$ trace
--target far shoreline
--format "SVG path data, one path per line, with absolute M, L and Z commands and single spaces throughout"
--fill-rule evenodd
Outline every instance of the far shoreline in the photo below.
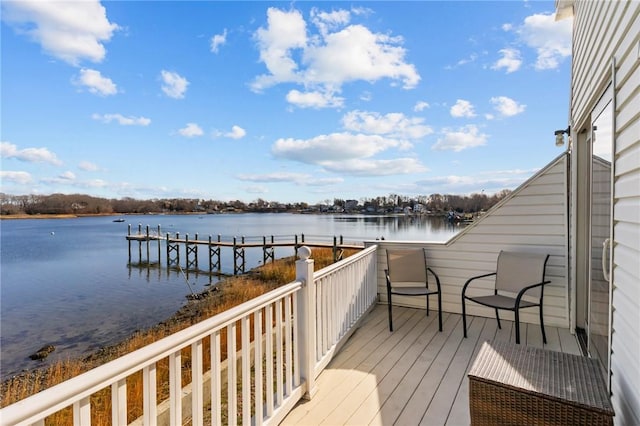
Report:
M 0 221 L 4 220 L 39 219 L 74 219 L 88 217 L 112 217 L 141 216 L 186 215 L 202 216 L 213 214 L 217 215 L 224 214 L 268 213 L 312 214 L 323 215 L 329 214 L 334 215 L 346 215 L 395 217 L 410 216 L 419 216 L 442 217 L 443 213 L 413 213 L 408 215 L 405 213 L 370 213 L 356 212 L 324 213 L 320 212 L 308 213 L 302 213 L 298 211 L 281 211 L 265 212 L 243 211 L 236 211 L 232 212 L 219 212 L 213 213 L 191 212 L 181 212 L 159 213 L 154 212 L 146 213 L 107 213 L 85 214 L 18 214 L 4 215 L 0 214 Z
M 144 214 L 146 213 L 96 213 L 94 214 L 32 214 L 34 215 L 25 214 L 0 215 L 0 220 L 35 219 L 74 219 L 86 217 L 111 217 L 118 216 L 116 217 L 131 216 L 138 216 L 159 215 L 155 213 Z M 197 214 L 195 213 L 174 213 L 177 214 Z
M 4 220 L 4 219 L 8 220 L 25 219 L 62 219 L 79 218 L 79 215 L 71 214 L 39 214 L 35 215 L 21 214 L 15 214 L 11 215 L 0 215 L 0 220 Z M 95 216 L 101 216 L 100 214 Z

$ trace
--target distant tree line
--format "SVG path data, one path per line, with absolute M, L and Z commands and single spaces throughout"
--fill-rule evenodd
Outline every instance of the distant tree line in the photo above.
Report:
M 143 200 L 127 197 L 119 199 L 109 199 L 80 194 L 20 195 L 0 194 L 0 215 L 44 215 L 66 214 L 85 215 L 116 214 L 182 213 L 258 212 L 292 212 L 296 211 L 313 212 L 341 211 L 354 212 L 361 211 L 383 213 L 398 211 L 408 208 L 416 210 L 420 206 L 420 211 L 436 213 L 453 210 L 460 213 L 473 213 L 486 210 L 511 193 L 509 189 L 490 196 L 483 193 L 467 195 L 436 194 L 412 197 L 394 194 L 372 198 L 361 198 L 360 200 L 328 199 L 316 205 L 310 205 L 304 202 L 294 203 L 283 203 L 258 199 L 248 204 L 239 200 L 227 201 L 180 198 L 152 199 Z
M 505 189 L 495 194 L 488 196 L 484 192 L 467 195 L 441 194 L 438 193 L 429 195 L 410 196 L 395 194 L 391 194 L 387 196 L 380 196 L 373 198 L 366 198 L 360 199 L 358 205 L 366 209 L 370 207 L 378 211 L 389 211 L 393 209 L 404 208 L 411 208 L 415 210 L 417 205 L 421 206 L 421 210 L 438 213 L 452 210 L 461 213 L 474 213 L 487 210 L 491 207 L 510 194 L 513 191 Z M 334 199 L 333 205 L 345 207 L 349 204 L 349 200 Z

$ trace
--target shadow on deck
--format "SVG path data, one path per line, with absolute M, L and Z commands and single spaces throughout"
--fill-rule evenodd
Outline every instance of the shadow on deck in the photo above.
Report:
M 318 392 L 311 401 L 301 401 L 280 424 L 285 425 L 469 425 L 469 414 L 467 373 L 483 341 L 491 340 L 515 342 L 513 322 L 502 320 L 503 329 L 498 329 L 495 318 L 468 317 L 468 339 L 463 338 L 461 315 L 445 313 L 443 319 L 443 333 L 438 332 L 437 313 L 433 312 L 427 317 L 424 310 L 398 307 L 394 307 L 394 333 L 389 332 L 386 305 L 378 305 L 324 371 L 317 379 Z M 565 329 L 546 326 L 548 349 L 574 354 L 581 354 L 578 340 Z M 521 324 L 521 344 L 543 348 L 539 324 Z

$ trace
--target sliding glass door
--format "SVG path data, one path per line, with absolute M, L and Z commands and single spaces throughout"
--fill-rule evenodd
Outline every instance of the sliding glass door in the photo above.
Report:
M 611 165 L 613 146 L 613 109 L 610 95 L 605 95 L 594 110 L 592 116 L 592 128 L 590 146 L 591 152 L 590 191 L 590 244 L 588 308 L 588 350 L 590 355 L 600 361 L 606 378 L 609 365 L 610 301 L 610 275 L 609 266 L 610 256 L 612 185 L 612 172 Z

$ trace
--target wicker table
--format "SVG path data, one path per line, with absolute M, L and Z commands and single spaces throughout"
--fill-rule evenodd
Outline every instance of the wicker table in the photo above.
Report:
M 573 355 L 503 342 L 484 342 L 468 374 L 469 380 L 469 397 L 471 425 L 495 425 L 504 424 L 527 425 L 613 425 L 613 412 L 606 387 L 598 364 L 595 360 L 581 356 Z

